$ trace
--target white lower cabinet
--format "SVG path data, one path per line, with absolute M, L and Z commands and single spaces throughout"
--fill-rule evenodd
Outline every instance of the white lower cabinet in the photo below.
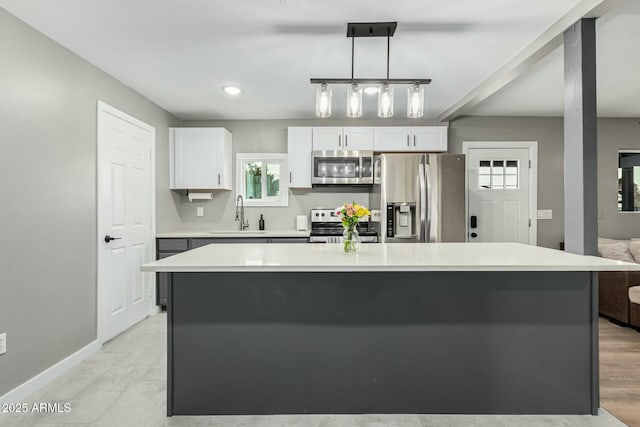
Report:
M 289 176 L 288 175 L 289 188 L 312 188 L 311 179 L 312 171 L 311 173 L 312 127 L 288 127 L 288 140 L 287 145 Z
M 448 148 L 447 145 L 447 134 L 448 128 L 445 126 L 425 126 L 421 127 L 374 127 L 374 151 L 379 152 L 408 152 L 412 151 L 425 152 L 446 152 Z
M 230 132 L 223 128 L 170 128 L 170 189 L 178 190 L 191 189 L 209 189 L 231 190 L 232 186 L 232 137 Z

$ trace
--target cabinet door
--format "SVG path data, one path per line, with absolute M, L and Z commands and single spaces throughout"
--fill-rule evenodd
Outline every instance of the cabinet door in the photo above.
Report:
M 229 190 L 232 190 L 232 159 L 231 134 L 224 128 L 211 129 L 215 135 L 215 141 L 216 161 L 214 169 L 216 174 L 217 174 L 215 182 L 216 186 L 211 188 Z
M 345 150 L 373 150 L 373 141 L 374 137 L 373 132 L 373 128 L 369 127 L 347 127 L 343 129 L 343 134 L 344 142 L 343 146 Z
M 273 237 L 275 238 L 271 238 L 269 243 L 309 243 L 309 238 L 307 237 Z
M 288 161 L 289 175 L 288 180 L 290 188 L 311 188 L 311 162 L 312 140 L 312 127 L 290 127 L 288 130 Z
M 342 132 L 342 127 L 314 127 L 312 131 L 313 139 L 312 146 L 314 150 L 345 150 Z
M 413 150 L 424 152 L 447 152 L 447 132 L 448 128 L 445 126 L 426 126 L 424 127 L 416 127 L 411 129 L 411 146 Z
M 172 188 L 179 189 L 212 188 L 213 185 L 217 183 L 217 147 L 212 142 L 212 134 L 210 130 L 205 128 L 200 129 L 192 128 L 176 128 L 172 129 L 173 137 L 173 183 Z
M 171 252 L 178 253 L 189 249 L 189 243 L 187 238 L 157 238 L 157 252 Z
M 231 134 L 224 128 L 172 128 L 171 133 L 171 189 L 231 189 Z
M 388 152 L 409 151 L 412 149 L 410 141 L 411 133 L 411 129 L 407 127 L 376 127 L 374 130 L 374 150 L 378 152 Z
M 170 283 L 171 279 L 170 273 L 161 272 L 156 274 L 156 305 L 165 306 L 167 305 L 168 295 L 168 284 Z M 175 255 L 181 252 L 165 252 L 163 253 L 158 253 L 157 259 L 162 259 L 171 256 Z

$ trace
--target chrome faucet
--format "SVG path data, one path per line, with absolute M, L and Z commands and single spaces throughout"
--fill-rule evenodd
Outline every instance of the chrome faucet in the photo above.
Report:
M 244 203 L 242 195 L 238 195 L 236 201 L 236 206 L 235 221 L 240 221 L 240 231 L 243 231 L 249 227 L 248 221 L 246 222 L 245 223 L 244 214 Z

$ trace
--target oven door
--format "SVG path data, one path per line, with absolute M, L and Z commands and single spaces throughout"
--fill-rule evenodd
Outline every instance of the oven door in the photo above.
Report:
M 373 184 L 372 152 L 350 151 L 312 151 L 312 184 Z

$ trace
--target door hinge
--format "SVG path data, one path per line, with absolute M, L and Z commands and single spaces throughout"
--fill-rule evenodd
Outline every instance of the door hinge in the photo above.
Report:
M 528 221 L 528 225 L 530 228 L 532 224 L 532 220 L 530 218 Z
M 532 163 L 530 159 L 528 162 L 528 166 L 531 170 L 532 166 Z

